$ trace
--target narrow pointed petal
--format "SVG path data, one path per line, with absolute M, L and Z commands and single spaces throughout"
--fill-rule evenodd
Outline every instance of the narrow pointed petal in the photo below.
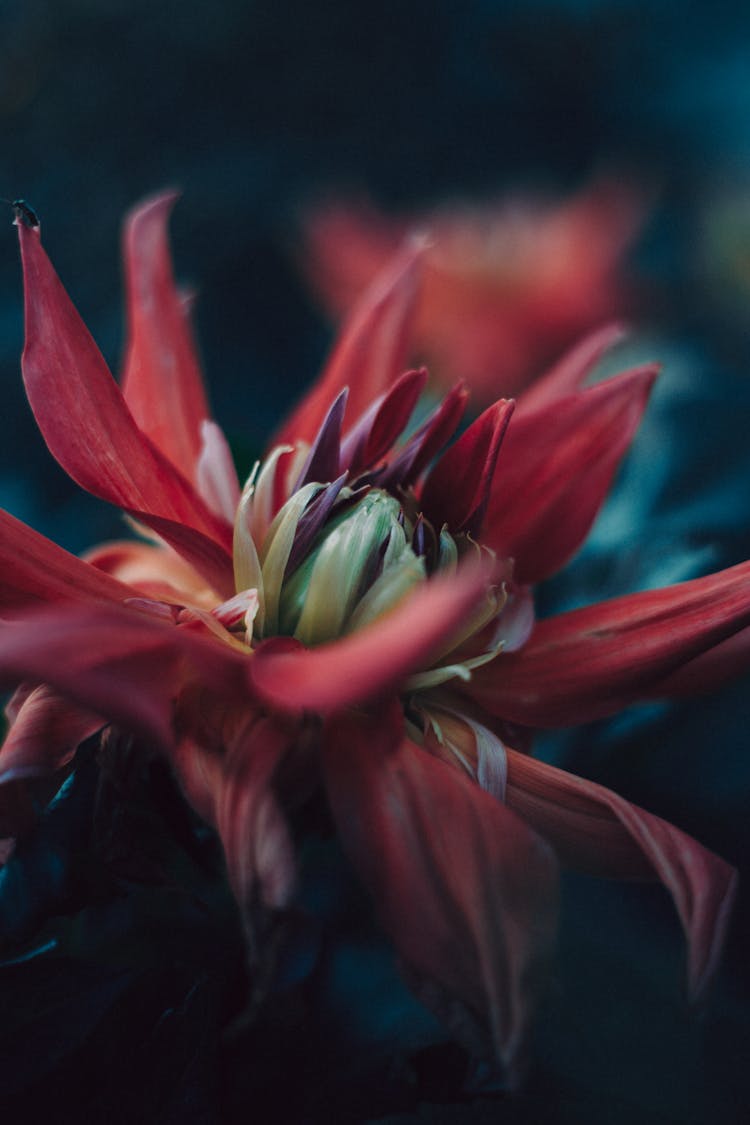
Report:
M 384 270 L 362 296 L 348 319 L 337 344 L 321 377 L 277 435 L 271 445 L 313 440 L 331 403 L 345 386 L 349 388 L 348 417 L 356 419 L 389 387 L 405 368 L 414 316 L 423 249 L 421 245 L 410 244 Z
M 206 684 L 222 697 L 245 694 L 246 660 L 232 648 L 185 629 L 173 627 L 134 609 L 69 607 L 29 614 L 22 621 L 4 624 L 0 631 L 0 683 L 9 686 L 25 681 L 48 684 L 75 705 L 95 713 L 149 739 L 154 746 L 169 747 L 172 743 L 172 710 L 174 697 L 185 681 L 193 678 Z
M 603 356 L 626 336 L 626 327 L 616 322 L 604 326 L 588 334 L 572 348 L 543 376 L 535 381 L 519 398 L 519 415 L 545 406 L 580 389 Z
M 316 482 L 329 483 L 336 479 L 340 472 L 340 452 L 342 425 L 349 390 L 345 388 L 339 394 L 329 408 L 313 443 L 299 477 L 294 486 L 292 491 L 296 492 L 307 484 Z
M 349 432 L 341 448 L 341 466 L 348 469 L 354 475 L 374 466 L 386 455 L 405 428 L 427 381 L 427 370 L 423 369 L 406 371 L 388 391 L 374 402 Z
M 290 712 L 309 710 L 325 713 L 382 696 L 395 689 L 412 673 L 429 666 L 481 600 L 487 585 L 487 569 L 479 565 L 464 567 L 455 574 L 431 579 L 409 594 L 392 610 L 371 624 L 339 640 L 308 649 L 283 639 L 260 646 L 250 663 L 251 682 L 261 696 L 270 703 Z
M 0 509 L 0 611 L 6 615 L 46 603 L 73 602 L 85 602 L 120 603 L 133 594 L 132 589 L 61 548 L 6 512 Z
M 74 706 L 45 684 L 31 691 L 20 708 L 0 751 L 0 784 L 56 771 L 70 761 L 79 745 L 104 725 L 104 720 L 93 714 Z
M 218 549 L 231 553 L 231 529 L 209 511 L 192 486 L 138 428 L 99 351 L 72 304 L 41 245 L 38 228 L 18 227 L 25 284 L 25 339 L 22 367 L 29 402 L 51 453 L 74 480 L 91 493 L 130 512 L 149 524 L 152 517 L 186 526 L 214 543 Z
M 500 452 L 484 526 L 483 541 L 502 557 L 514 557 L 516 581 L 525 584 L 538 583 L 557 571 L 575 552 L 587 534 L 607 494 L 618 467 L 639 426 L 659 367 L 651 365 L 635 369 L 513 420 Z
M 462 689 L 493 715 L 526 726 L 548 727 L 575 725 L 608 715 L 640 699 L 668 694 L 669 677 L 679 677 L 679 670 L 742 633 L 750 626 L 750 563 L 744 563 L 724 571 L 667 588 L 629 595 L 539 621 L 527 643 L 519 652 L 503 655 L 474 673 L 473 680 Z M 743 669 L 723 665 L 728 676 Z
M 736 889 L 736 872 L 730 865 L 671 824 L 643 810 L 604 787 L 508 749 L 507 803 L 554 845 L 562 861 L 588 873 L 616 878 L 657 878 L 667 887 L 675 905 L 688 942 L 688 984 L 691 997 L 695 1000 L 710 982 L 719 962 Z
M 240 486 L 230 447 L 222 430 L 216 423 L 206 420 L 201 425 L 201 448 L 196 467 L 196 486 L 199 493 L 211 511 L 233 525 L 240 498 Z
M 388 466 L 382 480 L 383 487 L 413 484 L 421 473 L 454 435 L 461 421 L 470 394 L 463 383 L 457 383 L 445 397 L 437 408 L 408 440 L 402 449 L 398 451 Z
M 421 495 L 421 504 L 426 515 L 438 527 L 446 522 L 451 532 L 465 531 L 476 536 L 482 526 L 500 450 L 515 404 L 514 400 L 501 399 L 482 413 L 460 438 L 440 459 L 428 476 Z
M 434 758 L 401 736 L 399 728 L 355 719 L 335 722 L 324 743 L 325 778 L 331 806 L 344 847 L 373 897 L 380 922 L 393 941 L 420 998 L 451 1022 L 453 1031 L 475 1050 L 489 1043 L 512 1081 L 518 1076 L 526 1034 L 544 984 L 554 942 L 557 913 L 557 868 L 550 850 L 518 817 L 456 770 Z
M 123 234 L 123 244 L 128 320 L 128 338 L 123 387 L 125 399 L 138 426 L 189 481 L 196 483 L 196 469 L 201 450 L 201 423 L 210 416 L 188 319 L 174 282 L 166 225 L 178 193 L 166 192 L 146 201 L 127 216 Z

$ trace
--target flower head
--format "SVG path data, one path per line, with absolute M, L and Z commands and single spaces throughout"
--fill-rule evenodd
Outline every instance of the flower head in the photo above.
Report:
M 168 758 L 191 804 L 221 835 L 230 880 L 252 937 L 262 917 L 293 901 L 295 862 L 289 819 L 300 804 L 324 799 L 341 842 L 373 897 L 378 917 L 398 949 L 412 987 L 474 1051 L 492 1053 L 514 1074 L 553 950 L 559 860 L 612 877 L 661 879 L 673 899 L 687 937 L 689 988 L 700 992 L 717 965 L 734 885 L 733 869 L 683 832 L 601 787 L 531 757 L 533 728 L 585 722 L 642 699 L 679 694 L 743 669 L 750 658 L 750 563 L 675 587 L 607 602 L 536 623 L 530 586 L 565 564 L 587 532 L 644 410 L 657 369 L 644 366 L 582 390 L 583 381 L 610 338 L 604 332 L 586 340 L 520 400 L 493 403 L 457 437 L 468 395 L 460 383 L 415 428 L 409 429 L 427 374 L 405 370 L 423 250 L 412 244 L 400 253 L 356 308 L 326 369 L 241 489 L 224 438 L 208 411 L 184 309 L 172 279 L 165 227 L 173 197 L 161 195 L 136 210 L 125 227 L 129 338 L 123 389 L 119 390 L 45 255 L 38 228 L 18 224 L 26 289 L 26 342 L 22 365 L 29 400 L 50 450 L 79 485 L 122 508 L 147 534 L 146 540 L 107 544 L 75 559 L 6 513 L 0 513 L 4 627 L 0 631 L 0 679 L 18 687 L 10 708 L 11 729 L 0 753 L 0 811 L 4 835 L 29 831 L 32 778 L 64 768 L 83 739 L 113 724 Z

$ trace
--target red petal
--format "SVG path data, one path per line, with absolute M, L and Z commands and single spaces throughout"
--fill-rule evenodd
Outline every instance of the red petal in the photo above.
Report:
M 563 861 L 589 873 L 617 878 L 657 878 L 664 883 L 672 897 L 688 941 L 688 980 L 691 996 L 695 999 L 711 978 L 720 957 L 736 887 L 736 871 L 725 862 L 674 826 L 634 805 L 606 788 L 509 749 L 506 801 L 554 845 Z
M 23 681 L 48 684 L 77 705 L 131 729 L 163 748 L 172 744 L 172 707 L 175 694 L 188 679 L 198 679 L 222 697 L 246 695 L 246 659 L 232 648 L 186 630 L 163 624 L 160 620 L 126 608 L 84 608 L 72 607 L 30 614 L 24 620 L 6 624 L 0 629 L 0 682 L 8 686 Z
M 244 708 L 238 728 L 224 734 L 218 751 L 208 750 L 192 739 L 183 740 L 174 759 L 178 773 L 188 798 L 200 814 L 217 828 L 224 848 L 230 884 L 249 921 L 260 897 L 266 907 L 280 909 L 288 904 L 294 881 L 294 861 L 293 848 L 286 823 L 272 790 L 273 775 L 291 746 L 291 734 L 270 718 L 248 713 Z
M 469 393 L 462 383 L 457 383 L 434 411 L 396 454 L 388 466 L 382 481 L 382 487 L 412 484 L 455 433 L 463 416 Z
M 339 640 L 309 650 L 283 638 L 260 646 L 250 663 L 251 681 L 261 696 L 272 704 L 292 712 L 308 710 L 324 713 L 381 696 L 394 689 L 412 672 L 429 667 L 437 652 L 444 650 L 446 642 L 475 607 L 487 585 L 486 569 L 478 566 L 467 566 L 454 575 L 433 578 L 407 597 L 386 615 L 369 626 Z
M 0 610 L 4 615 L 44 603 L 80 601 L 90 602 L 119 603 L 134 594 L 132 589 L 71 554 L 0 509 L 0 570 L 2 577 L 0 584 Z
M 514 576 L 522 584 L 536 583 L 558 571 L 583 541 L 610 487 L 614 475 L 638 428 L 658 367 L 651 365 L 621 374 L 575 395 L 514 419 L 503 444 L 493 482 L 482 539 L 502 556 L 515 558 Z
M 341 448 L 341 467 L 349 469 L 353 475 L 373 466 L 389 451 L 406 426 L 427 381 L 427 370 L 423 369 L 406 371 L 388 391 L 373 403 L 350 431 Z
M 123 242 L 128 318 L 128 339 L 123 388 L 125 399 L 138 426 L 190 482 L 196 483 L 196 466 L 201 450 L 201 422 L 210 416 L 188 320 L 174 283 L 167 233 L 167 220 L 178 194 L 170 192 L 150 198 L 129 214 L 125 224 Z
M 323 745 L 327 790 L 343 845 L 374 899 L 381 924 L 393 939 L 420 996 L 451 1018 L 454 1031 L 479 1030 L 489 1035 L 493 1048 L 512 1078 L 545 978 L 554 940 L 557 912 L 557 867 L 549 850 L 516 816 L 462 774 L 434 758 L 383 724 L 353 720 L 336 722 Z M 458 1014 L 464 1028 L 455 1027 Z
M 551 727 L 578 724 L 613 713 L 639 699 L 668 693 L 669 677 L 750 626 L 750 561 L 718 573 L 667 588 L 630 595 L 543 620 L 537 624 L 528 643 L 517 653 L 503 655 L 475 673 L 464 690 L 490 713 L 525 726 Z M 740 661 L 735 669 L 723 665 L 727 677 L 745 666 Z
M 227 552 L 227 571 L 231 572 L 231 527 L 211 513 L 192 487 L 136 425 L 102 357 L 56 275 L 42 247 L 37 229 L 18 225 L 25 284 L 25 341 L 22 366 L 28 398 L 48 447 L 69 475 L 88 491 L 149 521 L 152 515 L 193 529 Z
M 104 720 L 71 704 L 47 686 L 43 685 L 32 690 L 23 703 L 0 751 L 0 782 L 4 783 L 22 778 L 53 772 L 66 764 L 72 757 L 80 744 L 104 725 Z
M 603 326 L 587 335 L 571 349 L 542 377 L 534 382 L 519 398 L 519 415 L 550 405 L 554 401 L 579 389 L 604 355 L 626 335 L 625 327 L 617 322 Z
M 515 405 L 514 400 L 501 399 L 482 413 L 460 438 L 441 458 L 427 477 L 420 499 L 423 510 L 437 528 L 446 523 L 451 531 L 456 532 L 464 530 L 473 535 L 478 534 L 483 522 L 499 452 Z
M 361 297 L 348 319 L 337 344 L 320 378 L 274 439 L 270 446 L 313 440 L 331 403 L 345 386 L 349 388 L 348 418 L 358 418 L 377 397 L 385 391 L 405 368 L 412 330 L 423 248 L 412 244 L 402 251 L 377 278 Z

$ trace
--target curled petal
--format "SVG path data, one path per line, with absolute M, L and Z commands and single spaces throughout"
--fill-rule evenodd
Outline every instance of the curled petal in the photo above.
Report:
M 24 700 L 0 750 L 0 783 L 54 772 L 71 760 L 79 745 L 104 725 L 104 720 L 93 714 L 74 706 L 45 684 L 33 689 Z
M 25 339 L 22 367 L 28 399 L 49 449 L 69 475 L 89 492 L 122 508 L 149 525 L 160 520 L 159 533 L 170 539 L 182 554 L 187 547 L 184 531 L 179 538 L 170 534 L 177 525 L 212 543 L 217 554 L 225 553 L 231 579 L 231 528 L 209 510 L 190 483 L 137 426 L 99 351 L 72 304 L 41 245 L 38 229 L 20 225 L 19 230 L 25 289 Z M 200 550 L 192 552 L 200 560 Z
M 557 868 L 550 850 L 519 818 L 461 774 L 402 737 L 397 725 L 337 719 L 324 743 L 324 766 L 328 794 L 342 842 L 355 867 L 372 894 L 381 924 L 391 937 L 422 1000 L 437 1002 L 438 1014 L 451 1015 L 455 1033 L 475 1029 L 487 1039 L 513 1082 L 521 1061 L 526 1033 L 544 983 L 554 940 L 557 911 Z
M 481 599 L 487 585 L 486 567 L 464 566 L 454 575 L 433 578 L 408 595 L 392 610 L 371 624 L 339 640 L 308 649 L 284 639 L 272 640 L 258 649 L 250 664 L 251 681 L 261 696 L 271 703 L 291 712 L 310 710 L 325 713 L 347 705 L 377 698 L 396 688 L 414 671 L 428 667 Z
M 503 557 L 514 557 L 516 581 L 535 584 L 557 571 L 580 546 L 609 490 L 616 471 L 640 423 L 658 367 L 651 365 L 628 372 L 530 413 L 522 413 L 509 428 L 497 464 L 482 539 Z
M 609 715 L 640 699 L 668 695 L 670 682 L 680 689 L 680 670 L 700 658 L 710 665 L 712 659 L 719 661 L 718 669 L 728 677 L 746 667 L 745 657 L 735 665 L 725 659 L 729 639 L 742 634 L 750 624 L 750 562 L 714 574 L 659 590 L 638 593 L 545 619 L 537 624 L 527 644 L 518 652 L 500 656 L 493 663 L 478 670 L 463 690 L 492 714 L 520 725 L 546 727 L 574 725 Z
M 282 428 L 272 445 L 301 441 L 312 442 L 332 402 L 345 387 L 349 387 L 348 416 L 356 419 L 385 391 L 405 368 L 415 307 L 423 248 L 422 244 L 411 244 L 405 248 L 375 280 L 359 300 L 346 323 L 338 343 L 320 379 Z
M 446 523 L 452 532 L 466 531 L 473 535 L 478 534 L 482 526 L 500 450 L 515 404 L 514 400 L 501 399 L 482 414 L 441 458 L 427 477 L 421 496 L 422 509 L 437 527 Z
M 688 982 L 691 998 L 696 998 L 710 981 L 720 957 L 736 888 L 736 873 L 731 866 L 671 824 L 635 806 L 608 789 L 509 749 L 506 802 L 554 845 L 562 860 L 585 872 L 617 878 L 656 878 L 662 881 L 672 897 L 688 941 Z
M 128 215 L 123 232 L 123 249 L 127 298 L 128 334 L 123 393 L 137 425 L 188 480 L 197 483 L 196 469 L 201 451 L 201 423 L 210 416 L 186 311 L 174 283 L 167 231 L 167 221 L 177 196 L 176 192 L 165 192 L 146 201 Z

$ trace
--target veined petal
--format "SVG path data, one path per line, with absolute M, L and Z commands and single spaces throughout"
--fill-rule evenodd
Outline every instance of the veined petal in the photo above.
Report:
M 0 750 L 0 784 L 42 774 L 51 773 L 65 765 L 72 757 L 80 744 L 106 724 L 105 720 L 70 703 L 46 685 L 40 685 L 32 690 L 23 702 Z
M 446 523 L 451 532 L 465 531 L 476 536 L 482 526 L 500 449 L 515 405 L 514 400 L 501 399 L 482 413 L 457 441 L 440 459 L 427 477 L 420 497 L 423 510 L 436 526 Z
M 345 850 L 373 896 L 379 920 L 393 940 L 420 998 L 453 1024 L 452 1031 L 480 1051 L 483 1036 L 506 1067 L 510 1081 L 516 1078 L 528 1027 L 544 984 L 554 941 L 557 912 L 557 869 L 550 850 L 510 811 L 459 772 L 437 760 L 403 737 L 397 724 L 341 718 L 332 723 L 324 742 L 325 779 L 331 806 Z
M 578 390 L 603 356 L 625 336 L 627 331 L 624 325 L 615 322 L 603 326 L 587 335 L 570 349 L 545 375 L 538 379 L 520 395 L 518 408 L 519 416 L 547 405 Z
M 123 389 L 125 399 L 138 426 L 190 482 L 197 483 L 196 471 L 201 449 L 201 423 L 210 416 L 188 319 L 174 282 L 167 232 L 167 221 L 177 197 L 176 192 L 165 192 L 145 201 L 127 216 L 123 233 L 123 250 L 127 296 L 128 334 Z
M 74 606 L 27 614 L 23 620 L 4 624 L 0 630 L 0 683 L 10 686 L 22 681 L 47 684 L 75 704 L 148 738 L 155 746 L 168 747 L 172 744 L 172 702 L 180 687 L 190 678 L 207 685 L 221 697 L 246 696 L 246 659 L 229 646 L 164 623 L 159 619 L 130 607 L 92 608 Z
M 350 419 L 357 419 L 378 396 L 385 391 L 405 368 L 416 301 L 423 249 L 423 245 L 411 243 L 389 265 L 365 292 L 348 318 L 338 342 L 321 377 L 274 439 L 272 445 L 300 441 L 312 442 L 332 402 L 345 386 L 349 388 L 347 414 Z
M 6 512 L 0 509 L 0 611 L 5 615 L 45 603 L 84 602 L 120 603 L 133 594 L 133 589 L 69 553 Z
M 162 521 L 156 529 L 183 554 L 187 545 L 184 532 L 179 540 L 170 534 L 176 525 L 195 532 L 227 555 L 227 566 L 231 575 L 231 528 L 210 511 L 187 480 L 138 428 L 94 341 L 73 306 L 42 247 L 38 229 L 21 224 L 18 228 L 25 284 L 25 339 L 22 367 L 29 402 L 50 451 L 73 479 L 93 494 L 122 508 L 152 527 L 152 520 Z
M 538 583 L 558 570 L 578 548 L 588 532 L 609 489 L 615 473 L 640 423 L 658 367 L 651 364 L 625 373 L 535 411 L 523 413 L 513 421 L 504 440 L 492 486 L 482 540 L 502 557 L 515 558 L 514 576 L 519 583 Z
M 554 845 L 562 860 L 588 873 L 619 878 L 658 878 L 665 885 L 674 902 L 688 941 L 688 981 L 691 997 L 696 998 L 711 979 L 719 961 L 736 888 L 736 872 L 729 864 L 668 822 L 637 807 L 606 788 L 509 749 L 506 802 Z
M 679 691 L 679 670 L 704 655 L 709 663 L 711 652 L 748 628 L 750 621 L 750 563 L 746 562 L 718 573 L 659 590 L 638 593 L 579 609 L 538 622 L 527 644 L 518 652 L 500 656 L 493 663 L 478 670 L 462 690 L 492 714 L 525 726 L 549 727 L 575 725 L 614 713 L 636 700 L 669 693 L 670 677 L 676 677 Z M 742 670 L 743 664 L 734 669 L 724 666 L 726 673 Z
M 260 695 L 270 703 L 290 712 L 309 710 L 323 713 L 379 697 L 397 688 L 410 673 L 427 667 L 481 599 L 487 586 L 487 568 L 478 564 L 464 566 L 454 574 L 436 577 L 422 584 L 388 612 L 371 624 L 339 640 L 309 650 L 286 640 L 273 640 L 258 649 L 250 664 L 251 681 Z

